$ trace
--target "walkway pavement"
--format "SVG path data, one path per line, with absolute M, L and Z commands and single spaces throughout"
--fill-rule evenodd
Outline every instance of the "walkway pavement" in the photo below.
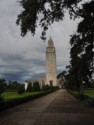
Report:
M 7 110 L 1 113 L 0 114 L 0 125 L 94 125 L 94 108 L 89 107 L 88 105 L 84 104 L 81 102 L 77 101 L 74 97 L 64 90 L 60 90 L 58 91 L 45 96 L 39 98 L 21 105 L 15 107 Z

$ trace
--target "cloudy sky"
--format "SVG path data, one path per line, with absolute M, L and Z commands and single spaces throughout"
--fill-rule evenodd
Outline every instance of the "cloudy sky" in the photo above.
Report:
M 57 62 L 57 73 L 58 73 L 64 70 L 67 64 L 68 66 L 69 62 L 69 56 L 70 46 L 69 42 L 70 36 L 74 32 L 75 32 L 77 25 L 77 21 L 70 21 L 69 17 L 66 13 L 66 16 L 63 22 L 55 23 L 50 27 L 48 32 L 47 33 L 47 41 L 43 42 L 40 38 L 41 29 L 39 26 L 34 37 L 29 33 L 24 37 L 21 37 L 20 34 L 20 28 L 18 25 L 17 27 L 15 21 L 16 23 L 17 16 L 20 12 L 22 8 L 19 5 L 17 1 L 18 0 L 1 0 L 0 5 L 0 78 L 4 78 L 8 80 L 16 80 L 23 81 L 27 79 L 33 79 L 38 78 L 41 74 L 45 73 L 45 51 L 47 46 L 47 42 L 50 37 L 51 36 L 54 42 L 56 48 Z

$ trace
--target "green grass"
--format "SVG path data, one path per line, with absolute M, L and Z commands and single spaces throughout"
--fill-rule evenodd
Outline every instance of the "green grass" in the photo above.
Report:
M 22 94 L 21 95 L 16 92 L 4 92 L 2 95 L 2 97 L 6 100 L 10 100 L 18 98 L 22 98 L 27 97 L 33 95 L 39 94 L 40 93 L 44 93 L 42 92 L 26 92 Z
M 91 97 L 93 97 L 94 99 L 94 88 L 89 88 L 84 90 L 84 95 Z
M 68 89 L 68 92 L 74 95 L 78 95 L 80 93 L 77 91 L 75 91 Z
M 84 90 L 84 95 L 85 95 L 91 98 L 94 98 L 94 88 L 87 88 L 85 89 Z M 77 91 L 68 90 L 72 95 L 77 96 L 79 95 L 79 92 Z

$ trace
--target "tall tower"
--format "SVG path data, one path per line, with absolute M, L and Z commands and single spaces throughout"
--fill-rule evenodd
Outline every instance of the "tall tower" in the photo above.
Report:
M 51 36 L 48 42 L 48 47 L 46 49 L 46 84 L 50 85 L 51 86 L 57 86 L 57 82 L 56 71 L 56 52 L 53 41 L 51 38 Z

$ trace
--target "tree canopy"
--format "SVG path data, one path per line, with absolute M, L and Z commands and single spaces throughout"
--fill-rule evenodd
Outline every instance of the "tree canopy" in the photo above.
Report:
M 24 36 L 26 35 L 29 30 L 33 36 L 34 35 L 37 27 L 39 22 L 39 24 L 42 28 L 43 29 L 41 38 L 44 39 L 46 39 L 45 34 L 46 36 L 46 32 L 48 29 L 49 25 L 50 25 L 56 21 L 59 22 L 57 21 L 63 20 L 64 15 L 66 10 L 68 10 L 71 18 L 83 17 L 85 16 L 85 12 L 82 12 L 84 5 L 89 4 L 87 3 L 83 5 L 80 4 L 83 3 L 83 0 L 20 0 L 20 5 L 22 6 L 23 10 L 18 16 L 17 21 L 17 25 L 20 25 L 21 29 L 21 35 Z

